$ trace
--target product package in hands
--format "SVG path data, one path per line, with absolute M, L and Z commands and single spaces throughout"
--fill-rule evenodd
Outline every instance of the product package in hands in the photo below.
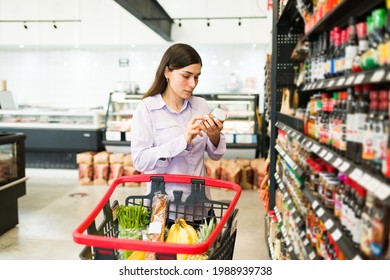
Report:
M 209 115 L 213 120 L 216 119 L 217 119 L 222 122 L 226 121 L 227 115 L 224 110 L 223 110 L 219 108 L 215 108 Z

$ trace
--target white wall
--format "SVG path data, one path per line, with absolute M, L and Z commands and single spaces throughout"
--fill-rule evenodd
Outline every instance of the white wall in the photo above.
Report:
M 114 90 L 115 81 L 134 81 L 140 85 L 140 91 L 145 92 L 151 84 L 158 64 L 167 45 L 137 45 L 133 48 L 113 47 L 82 47 L 78 49 L 70 48 L 46 48 L 0 49 L 0 80 L 7 80 L 8 89 L 12 91 L 18 104 L 23 105 L 67 107 L 90 107 L 107 105 L 109 93 Z M 228 45 L 204 44 L 195 44 L 194 46 L 202 57 L 204 66 L 196 92 L 203 93 L 215 93 L 228 92 L 226 84 L 232 72 L 238 75 L 242 83 L 241 92 L 247 91 L 244 87 L 246 79 L 251 78 L 256 80 L 255 92 L 263 92 L 265 55 L 265 45 L 232 44 Z M 119 58 L 128 58 L 130 62 L 130 67 L 119 67 Z

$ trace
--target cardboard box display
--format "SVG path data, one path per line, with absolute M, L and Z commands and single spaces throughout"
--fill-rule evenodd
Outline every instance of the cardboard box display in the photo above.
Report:
M 103 152 L 99 152 L 94 155 L 93 163 L 96 164 L 107 164 L 109 163 L 109 159 L 110 153 L 106 151 L 101 151 Z
M 93 164 L 94 160 L 94 156 L 96 153 L 97 152 L 93 152 L 90 151 L 86 152 L 78 153 L 76 156 L 76 162 L 79 164 Z
M 111 185 L 115 179 L 116 179 L 123 176 L 123 170 L 124 172 L 123 164 L 121 163 L 110 163 L 109 168 L 109 177 L 108 184 Z
M 109 163 L 112 164 L 116 164 L 118 163 L 123 164 L 125 156 L 125 154 L 121 153 L 113 153 L 109 154 Z
M 93 172 L 94 174 L 93 166 L 92 164 L 80 163 L 78 167 L 79 177 L 79 179 L 78 180 L 80 185 L 93 185 Z
M 109 164 L 107 163 L 99 163 L 93 165 L 94 169 L 94 177 L 93 184 L 96 185 L 106 185 L 108 184 L 109 174 Z

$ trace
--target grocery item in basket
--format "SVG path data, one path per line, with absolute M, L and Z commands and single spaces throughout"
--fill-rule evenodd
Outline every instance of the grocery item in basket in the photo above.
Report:
M 198 240 L 198 235 L 194 228 L 190 225 L 188 225 L 184 219 L 180 218 L 175 220 L 174 224 L 170 227 L 166 241 L 168 243 L 189 244 L 195 244 Z M 177 254 L 177 260 L 186 260 L 188 256 L 187 254 Z
M 166 223 L 168 204 L 169 199 L 168 195 L 164 194 L 160 192 L 155 192 L 152 203 L 152 210 L 150 222 L 149 227 L 149 240 L 156 242 L 164 242 L 165 223 Z M 146 252 L 146 260 L 155 260 L 156 257 L 154 252 Z
M 215 219 L 212 219 L 208 222 L 205 218 L 203 225 L 202 223 L 198 231 L 198 239 L 196 243 L 200 244 L 206 241 L 209 236 L 216 226 Z M 186 259 L 189 260 L 207 260 L 208 258 L 208 252 L 204 252 L 206 253 L 193 255 L 188 255 Z

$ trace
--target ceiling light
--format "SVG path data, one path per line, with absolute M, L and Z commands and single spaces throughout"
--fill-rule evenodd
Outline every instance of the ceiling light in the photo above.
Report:
M 53 26 L 56 30 L 57 28 L 57 26 L 54 20 L 53 22 Z
M 238 22 L 238 26 L 241 26 L 241 18 L 237 19 L 240 20 Z
M 24 22 L 24 28 L 27 29 L 28 29 L 28 25 L 27 27 L 26 22 Z
M 208 18 L 207 20 L 207 26 L 209 27 L 210 26 L 210 22 Z
M 181 19 L 179 19 L 179 21 L 178 26 L 181 27 L 182 26 L 181 21 Z

